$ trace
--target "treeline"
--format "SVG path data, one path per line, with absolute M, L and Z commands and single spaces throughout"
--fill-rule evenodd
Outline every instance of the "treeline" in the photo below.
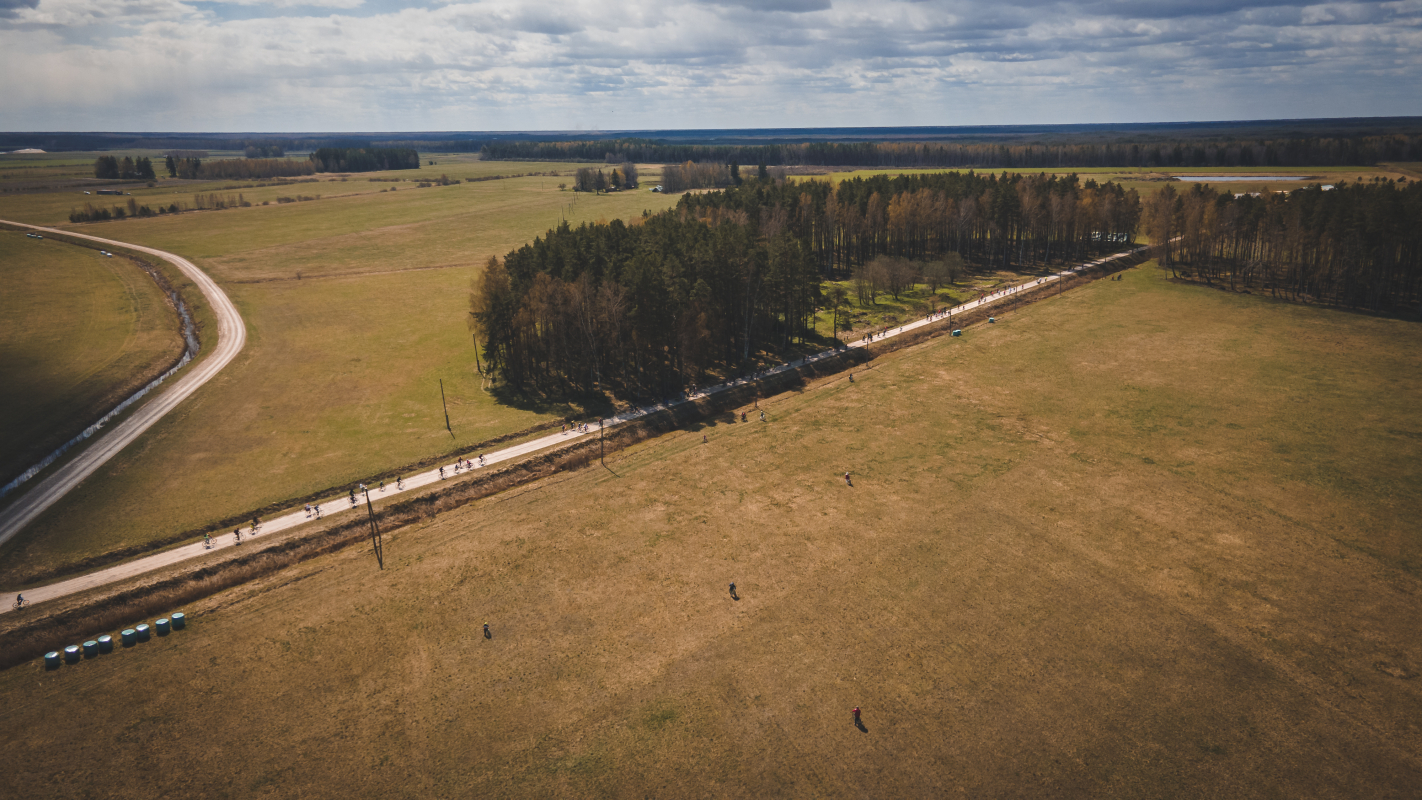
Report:
M 822 142 L 758 145 L 709 145 L 664 143 L 643 139 L 549 142 L 511 141 L 486 143 L 482 157 L 493 160 L 634 161 L 644 163 L 737 163 L 791 166 L 851 166 L 897 168 L 1049 168 L 1130 167 L 1153 168 L 1365 166 L 1381 162 L 1422 160 L 1422 135 L 1399 133 L 1373 136 L 1184 139 L 1140 141 L 1119 140 L 1101 143 L 1030 143 L 1008 144 L 935 142 Z
M 733 180 L 731 166 L 725 163 L 710 162 L 706 163 L 687 161 L 678 165 L 669 165 L 663 169 L 661 184 L 665 192 L 672 193 L 696 189 L 728 187 L 737 182 Z
M 249 159 L 228 159 L 203 162 L 199 171 L 200 177 L 210 179 L 259 179 L 306 176 L 314 174 L 318 170 L 312 161 L 281 158 L 251 158 Z
M 197 179 L 202 177 L 203 162 L 198 156 L 181 157 L 170 154 L 165 159 L 165 166 L 170 178 Z
M 613 191 L 636 188 L 639 184 L 638 173 L 635 164 L 628 162 L 615 167 L 608 174 L 599 169 L 583 168 L 576 169 L 573 191 L 590 192 L 597 193 L 605 191 Z
M 125 205 L 115 205 L 109 208 L 97 207 L 87 202 L 82 209 L 71 209 L 68 218 L 72 223 L 120 220 L 132 217 L 141 218 L 182 213 L 196 209 L 209 210 L 252 207 L 242 194 L 194 193 L 191 204 L 174 202 L 166 205 L 161 204 L 155 209 L 147 205 L 140 205 L 135 198 L 128 199 Z M 278 202 L 296 202 L 289 198 L 279 198 Z M 319 199 L 319 195 L 314 198 L 301 197 L 301 199 Z
M 323 147 L 311 153 L 310 160 L 317 172 L 365 172 L 391 170 L 416 169 L 420 167 L 419 153 L 412 148 L 343 148 Z
M 150 159 L 146 157 L 134 158 L 126 156 L 121 159 L 113 156 L 101 156 L 96 159 L 94 166 L 94 177 L 101 179 L 123 179 L 154 180 L 156 176 Z
M 283 158 L 285 155 L 285 148 L 280 144 L 265 143 L 249 145 L 244 148 L 244 157 L 248 159 L 260 159 Z
M 1374 311 L 1417 311 L 1422 303 L 1422 183 L 1381 181 L 1339 184 L 1330 191 L 1318 185 L 1286 193 L 1238 195 L 1198 184 L 1181 193 L 1169 184 L 1146 204 L 1144 224 L 1153 239 L 1162 244 L 1161 263 L 1207 282 L 1267 290 L 1274 296 Z
M 1133 234 L 1140 211 L 1137 197 L 1113 184 L 1079 183 L 1075 177 L 1000 177 L 953 173 L 850 181 L 789 183 L 757 178 L 720 192 L 684 196 L 675 209 L 644 217 L 633 224 L 564 225 L 487 266 L 471 290 L 471 321 L 487 367 L 519 391 L 606 391 L 633 397 L 665 396 L 704 379 L 708 372 L 747 369 L 760 352 L 777 350 L 811 335 L 824 277 L 860 271 L 868 282 L 883 276 L 892 292 L 917 275 L 921 266 L 903 262 L 931 260 L 933 280 L 941 283 L 960 267 L 959 251 L 997 262 L 1056 259 L 1119 249 Z
M 683 197 L 677 207 L 709 221 L 771 213 L 762 224 L 792 227 L 807 247 L 818 269 L 826 276 L 845 275 L 879 255 L 925 259 L 956 253 L 969 261 L 1002 267 L 1073 260 L 1116 250 L 1133 240 L 1142 210 L 1138 193 L 1113 182 L 1080 181 L 1077 175 L 978 174 L 970 171 L 862 178 L 842 181 L 835 187 L 823 181 L 779 182 L 758 177 L 736 190 Z

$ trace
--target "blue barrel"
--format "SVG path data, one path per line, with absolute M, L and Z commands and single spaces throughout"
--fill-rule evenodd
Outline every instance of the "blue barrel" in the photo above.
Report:
M 952 331 L 951 335 L 954 337 L 959 337 L 963 334 L 961 329 L 957 329 Z
M 95 658 L 98 654 L 98 643 L 92 640 L 84 642 L 82 646 L 84 658 Z
M 64 648 L 64 658 L 65 662 L 71 664 L 78 663 L 81 657 L 81 648 L 75 644 Z
M 996 321 L 994 317 L 990 317 L 988 320 L 989 323 L 995 323 L 995 321 Z
M 185 628 L 185 616 L 183 612 L 175 612 L 171 618 L 172 630 L 181 630 Z
M 145 623 L 136 626 L 135 630 L 136 632 L 137 641 L 142 642 L 150 641 L 150 626 Z
M 45 667 L 47 670 L 56 669 L 61 665 L 61 654 L 57 651 L 52 651 L 45 654 L 44 658 L 45 662 Z
M 124 647 L 128 647 L 133 646 L 136 642 L 136 631 L 132 629 L 124 629 L 121 633 L 121 642 Z
M 170 621 L 166 618 L 161 618 L 155 621 L 155 625 L 156 633 L 160 636 L 166 636 L 170 630 Z
M 101 654 L 111 653 L 113 650 L 113 641 L 111 635 L 103 635 L 98 638 L 98 649 Z

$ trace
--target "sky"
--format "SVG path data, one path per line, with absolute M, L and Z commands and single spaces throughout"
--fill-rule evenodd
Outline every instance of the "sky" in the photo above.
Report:
M 1422 1 L 1305 4 L 1274 0 L 1101 0 L 957 2 L 881 0 L 620 0 L 616 2 L 426 2 L 407 0 L 0 0 L 0 130 L 289 132 L 565 130 L 1098 123 L 1422 115 Z

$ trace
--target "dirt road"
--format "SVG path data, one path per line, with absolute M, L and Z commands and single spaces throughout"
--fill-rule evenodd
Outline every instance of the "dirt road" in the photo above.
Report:
M 174 265 L 195 283 L 213 309 L 218 321 L 217 342 L 213 353 L 184 374 L 170 386 L 114 427 L 98 434 L 80 454 L 24 492 L 17 501 L 0 513 L 0 546 L 5 543 L 36 517 L 56 502 L 222 370 L 244 347 L 246 340 L 245 324 L 230 299 L 211 278 L 189 261 L 179 256 L 156 249 L 78 233 L 0 220 L 6 224 L 41 232 L 83 239 L 153 255 Z

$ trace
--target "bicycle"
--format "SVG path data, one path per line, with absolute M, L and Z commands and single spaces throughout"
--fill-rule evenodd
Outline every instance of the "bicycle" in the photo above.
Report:
M 29 601 L 25 600 L 22 596 L 18 596 L 12 605 L 13 610 L 18 610 L 29 604 Z

